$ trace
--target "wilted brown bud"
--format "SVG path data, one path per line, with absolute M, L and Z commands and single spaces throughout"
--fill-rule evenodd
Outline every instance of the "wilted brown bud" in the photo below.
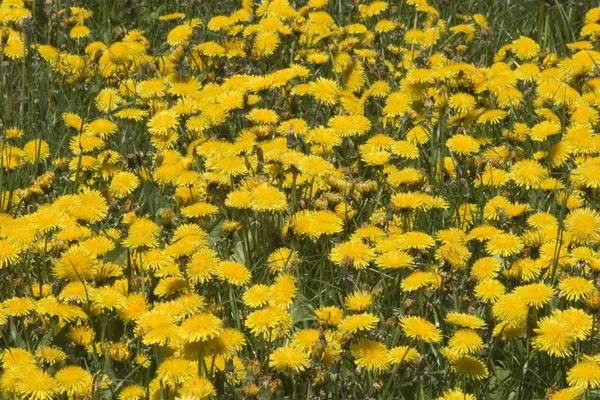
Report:
M 322 197 L 320 198 L 319 198 L 314 201 L 314 205 L 317 210 L 326 210 L 328 206 L 328 200 Z
M 270 392 L 273 393 L 279 392 L 282 388 L 282 381 L 279 379 L 275 379 L 270 382 L 268 387 Z
M 258 386 L 253 383 L 247 383 L 242 389 L 243 392 L 245 396 L 250 397 L 256 396 L 259 393 L 260 389 Z
M 246 364 L 246 368 L 247 372 L 254 376 L 258 376 L 260 373 L 260 363 L 256 360 L 249 360 Z
M 326 379 L 326 375 L 323 371 L 319 371 L 313 379 L 312 384 L 313 387 L 318 388 L 322 386 L 325 383 Z

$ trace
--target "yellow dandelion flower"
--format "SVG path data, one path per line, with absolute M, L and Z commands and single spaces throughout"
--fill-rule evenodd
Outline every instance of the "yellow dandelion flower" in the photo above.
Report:
M 439 343 L 442 339 L 442 333 L 434 324 L 418 316 L 408 316 L 402 318 L 400 321 L 400 325 L 405 335 L 410 338 L 428 343 Z
M 222 329 L 223 323 L 222 321 L 211 313 L 199 313 L 187 319 L 181 324 L 182 338 L 188 342 L 203 342 L 218 336 Z
M 350 267 L 357 269 L 366 269 L 373 259 L 375 254 L 373 249 L 372 249 L 360 241 L 352 240 L 334 246 L 330 254 L 330 258 L 333 263 L 339 266 Z
M 111 181 L 109 188 L 111 194 L 117 198 L 121 198 L 125 197 L 133 192 L 139 186 L 140 182 L 138 177 L 134 174 L 130 172 L 123 171 L 114 175 Z
M 328 79 L 320 77 L 314 81 L 310 83 L 310 92 L 313 97 L 318 101 L 326 105 L 332 106 L 336 104 L 338 100 L 340 89 L 335 81 Z
M 486 251 L 490 254 L 495 256 L 508 257 L 512 256 L 519 253 L 523 249 L 524 245 L 521 239 L 517 236 L 513 234 L 507 233 L 501 233 L 494 236 L 487 242 L 486 247 Z
M 160 364 L 156 373 L 156 377 L 166 386 L 175 387 L 195 377 L 198 369 L 197 364 L 192 361 L 176 358 L 168 358 Z
M 448 101 L 450 108 L 462 114 L 465 114 L 475 109 L 476 104 L 476 100 L 472 95 L 465 93 L 456 93 L 451 96 Z
M 451 365 L 451 369 L 457 373 L 468 377 L 475 380 L 479 380 L 487 378 L 489 375 L 488 369 L 484 363 L 476 358 L 468 355 L 465 355 L 453 361 Z
M 479 152 L 480 146 L 476 139 L 468 135 L 462 134 L 456 134 L 446 141 L 446 146 L 454 153 L 461 155 L 471 155 Z
M 519 161 L 512 165 L 510 172 L 510 177 L 518 186 L 522 186 L 527 189 L 539 187 L 542 181 L 548 177 L 548 170 L 536 161 L 532 160 L 522 160 L 524 161 Z
M 279 347 L 270 354 L 269 359 L 269 366 L 279 371 L 286 371 L 301 372 L 310 366 L 310 360 L 306 352 L 300 350 L 293 347 Z
M 77 366 L 69 366 L 63 368 L 56 373 L 55 378 L 59 391 L 67 394 L 67 396 L 83 396 L 87 393 L 92 391 L 92 375 L 85 370 Z
M 517 287 L 514 292 L 518 296 L 520 296 L 527 305 L 531 307 L 539 308 L 545 305 L 553 298 L 554 294 L 554 289 L 551 287 L 543 283 L 535 283 L 533 284 L 525 285 Z
M 135 384 L 131 384 L 124 387 L 119 393 L 118 400 L 142 400 L 146 393 L 146 389 L 139 385 Z
M 207 282 L 215 274 L 219 261 L 217 254 L 214 250 L 207 248 L 197 250 L 191 257 L 186 267 L 187 275 L 192 282 L 201 284 Z
M 511 44 L 511 49 L 515 54 L 519 58 L 523 60 L 528 60 L 535 57 L 539 53 L 540 47 L 535 41 L 522 35 L 519 39 L 514 40 Z
M 597 241 L 600 236 L 600 214 L 594 210 L 587 208 L 579 208 L 569 213 L 565 220 L 565 225 L 566 231 L 570 233 L 576 242 L 584 244 Z
M 483 346 L 483 341 L 479 335 L 475 331 L 468 329 L 460 329 L 449 339 L 448 345 L 451 349 L 461 355 L 472 354 L 477 352 L 481 350 Z
M 262 306 L 268 303 L 271 291 L 270 287 L 266 285 L 261 284 L 257 284 L 252 286 L 247 290 L 243 293 L 242 298 L 243 302 L 248 306 L 253 308 L 257 308 Z
M 593 317 L 580 309 L 571 307 L 565 310 L 561 310 L 555 309 L 551 315 L 563 321 L 569 325 L 570 331 L 574 333 L 575 337 L 580 340 L 584 340 L 588 337 L 592 330 L 593 321 Z
M 160 232 L 160 228 L 157 224 L 150 220 L 145 218 L 137 218 L 130 226 L 127 238 L 123 242 L 124 246 L 134 249 L 145 247 L 152 248 L 158 245 L 157 237 Z
M 486 325 L 484 320 L 479 317 L 475 315 L 468 314 L 456 312 L 448 312 L 445 319 L 448 323 L 459 326 L 472 329 L 478 329 L 482 328 Z
M 215 271 L 215 275 L 219 278 L 233 285 L 242 286 L 250 282 L 252 276 L 249 270 L 245 266 L 238 262 L 234 261 L 221 261 L 217 266 Z
M 567 381 L 571 387 L 581 389 L 595 389 L 600 387 L 600 366 L 594 359 L 583 359 L 570 369 L 567 374 Z
M 389 363 L 393 365 L 400 364 L 417 360 L 420 356 L 416 349 L 406 346 L 398 346 L 390 349 L 388 353 L 388 359 Z
M 57 383 L 55 379 L 45 372 L 42 371 L 35 368 L 28 368 L 22 373 L 26 373 L 27 379 L 21 379 L 17 385 L 17 392 L 24 398 L 32 400 L 51 400 L 57 395 L 59 391 Z
M 353 311 L 361 312 L 367 309 L 373 302 L 373 298 L 370 292 L 366 291 L 356 291 L 348 295 L 345 299 L 345 304 L 347 308 Z
M 351 347 L 351 353 L 355 360 L 354 361 L 356 365 L 368 371 L 372 371 L 379 372 L 385 370 L 389 364 L 389 356 L 388 351 L 384 344 L 376 341 L 363 339 Z
M 495 318 L 507 324 L 508 327 L 515 327 L 522 324 L 526 320 L 528 313 L 528 308 L 522 298 L 514 293 L 502 295 L 495 303 L 492 308 L 492 312 Z
M 379 321 L 379 318 L 374 315 L 370 313 L 362 313 L 345 317 L 340 321 L 338 325 L 338 329 L 342 332 L 347 333 L 356 333 L 362 331 L 367 331 L 373 329 Z
M 179 392 L 183 400 L 184 399 L 190 399 L 207 400 L 213 398 L 216 394 L 216 390 L 212 383 L 207 378 L 201 377 L 194 377 L 184 383 Z
M 268 184 L 264 184 L 255 188 L 250 191 L 250 206 L 254 211 L 261 212 L 274 212 L 287 210 L 288 204 L 286 195 L 278 189 Z
M 437 400 L 476 400 L 475 396 L 471 395 L 472 394 L 464 393 L 460 388 L 456 388 L 454 389 L 450 389 L 446 391 L 445 391 L 443 395 L 437 398 Z
M 326 307 L 322 307 L 315 310 L 315 315 L 320 323 L 324 324 L 337 325 L 342 321 L 343 317 L 343 311 L 339 308 L 332 306 L 328 306 Z
M 595 288 L 594 284 L 589 280 L 582 277 L 572 276 L 573 277 L 568 277 L 561 280 L 558 285 L 561 294 L 567 298 L 565 299 L 572 301 L 576 301 L 584 299 L 589 296 L 594 292 Z

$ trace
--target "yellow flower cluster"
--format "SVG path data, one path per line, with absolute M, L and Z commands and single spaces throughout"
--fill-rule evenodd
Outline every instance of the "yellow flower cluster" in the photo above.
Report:
M 4 399 L 91 399 L 328 398 L 426 398 L 439 399 L 528 398 L 575 399 L 600 390 L 600 348 L 597 337 L 600 306 L 600 216 L 597 190 L 600 186 L 600 8 L 587 9 L 577 42 L 566 43 L 567 53 L 552 52 L 524 35 L 489 51 L 490 57 L 475 63 L 471 51 L 478 46 L 493 46 L 488 37 L 494 28 L 483 14 L 461 15 L 453 26 L 426 0 L 354 2 L 352 6 L 312 0 L 295 7 L 289 0 L 242 1 L 241 7 L 223 15 L 197 15 L 196 9 L 164 15 L 152 21 L 152 32 L 126 28 L 109 35 L 96 30 L 97 11 L 72 6 L 48 16 L 62 30 L 61 45 L 38 33 L 36 2 L 4 0 L 0 4 L 0 46 L 3 65 L 42 69 L 53 87 L 69 88 L 47 101 L 61 140 L 42 136 L 18 121 L 0 128 L 0 393 Z M 21 108 L 22 113 L 36 113 L 33 106 Z

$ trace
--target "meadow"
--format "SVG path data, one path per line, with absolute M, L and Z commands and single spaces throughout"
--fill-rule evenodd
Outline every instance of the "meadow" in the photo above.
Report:
M 559 400 L 600 398 L 600 135 L 600 6 L 593 0 L 88 0 L 0 0 L 0 399 L 108 399 L 129 400 L 280 399 Z

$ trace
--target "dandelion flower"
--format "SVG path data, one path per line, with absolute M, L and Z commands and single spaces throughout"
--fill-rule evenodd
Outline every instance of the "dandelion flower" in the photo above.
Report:
M 269 255 L 267 261 L 269 265 L 269 269 L 273 272 L 279 272 L 286 268 L 294 265 L 298 260 L 298 254 L 294 251 L 288 248 L 284 247 L 277 249 Z
M 204 283 L 210 279 L 215 272 L 219 261 L 216 252 L 211 249 L 208 248 L 204 249 L 199 249 L 193 254 L 186 267 L 188 278 L 195 283 Z
M 77 25 L 71 29 L 69 33 L 69 36 L 73 39 L 80 39 L 86 37 L 90 34 L 90 30 L 87 26 L 83 25 Z
M 77 196 L 76 207 L 71 211 L 76 218 L 91 222 L 98 222 L 105 218 L 108 213 L 108 205 L 104 196 L 99 192 L 95 190 L 84 189 L 84 191 Z
M 587 208 L 579 208 L 569 213 L 565 220 L 565 225 L 566 231 L 570 233 L 576 242 L 584 244 L 596 241 L 600 238 L 600 214 L 594 210 Z
M 435 282 L 435 274 L 431 273 L 432 272 L 415 271 L 402 280 L 401 287 L 404 292 L 410 292 L 429 286 Z
M 453 152 L 460 155 L 470 155 L 474 154 L 478 152 L 480 147 L 479 143 L 472 137 L 468 135 L 462 134 L 456 134 L 446 141 L 446 146 Z
M 585 298 L 592 294 L 595 289 L 594 284 L 590 281 L 582 277 L 573 276 L 562 279 L 559 283 L 558 287 L 561 293 L 561 294 L 565 296 L 567 300 L 573 301 L 577 301 Z
M 221 331 L 223 325 L 222 321 L 211 313 L 199 313 L 185 320 L 181 325 L 182 337 L 188 342 L 197 342 L 206 341 L 217 336 Z
M 261 212 L 274 212 L 286 210 L 288 206 L 287 199 L 284 193 L 272 186 L 264 184 L 250 191 L 250 206 L 254 211 Z
M 465 393 L 459 388 L 454 388 L 456 389 L 450 389 L 446 391 L 445 391 L 443 395 L 437 398 L 437 400 L 476 400 L 475 396 Z
M 578 340 L 584 340 L 588 337 L 592 330 L 593 321 L 593 317 L 580 309 L 571 307 L 565 310 L 554 310 L 552 315 L 563 321 L 569 325 L 570 329 Z
M 105 286 L 104 287 L 96 288 L 90 293 L 90 298 L 95 306 L 102 310 L 106 310 L 110 311 L 114 310 L 119 311 L 125 306 L 126 300 L 125 296 L 113 287 Z
M 40 346 L 36 351 L 36 358 L 49 365 L 55 365 L 64 362 L 67 358 L 67 354 L 58 348 L 49 346 Z
M 484 320 L 477 316 L 469 314 L 456 312 L 449 312 L 446 316 L 445 320 L 449 323 L 455 325 L 467 328 L 474 329 L 478 329 L 482 328 L 486 325 Z
M 524 246 L 522 240 L 517 236 L 513 234 L 505 233 L 501 233 L 496 235 L 489 240 L 486 245 L 486 251 L 490 254 L 495 256 L 508 257 L 517 254 L 522 250 Z
M 118 108 L 124 101 L 116 89 L 112 88 L 103 88 L 96 97 L 96 105 L 99 110 L 105 112 L 109 112 L 114 110 Z
M 448 345 L 451 349 L 462 355 L 471 354 L 475 353 L 482 349 L 483 345 L 483 341 L 479 335 L 475 331 L 468 329 L 461 329 L 456 332 L 449 340 Z
M 258 284 L 252 286 L 243 294 L 242 299 L 245 304 L 250 307 L 255 308 L 260 307 L 268 303 L 270 292 L 270 287 L 266 285 Z
M 0 240 L 0 268 L 1 268 L 14 263 L 18 261 L 18 257 L 20 252 L 19 248 L 8 240 Z
M 133 192 L 139 185 L 139 179 L 133 173 L 129 172 L 122 171 L 113 176 L 110 185 L 109 189 L 111 193 L 117 198 L 121 198 L 125 197 Z
M 385 117 L 392 118 L 400 117 L 404 115 L 410 110 L 411 100 L 409 95 L 405 93 L 399 92 L 393 92 L 387 97 L 385 106 L 383 110 Z
M 511 44 L 512 51 L 513 51 L 517 57 L 523 60 L 528 60 L 534 57 L 538 54 L 540 50 L 540 46 L 533 40 L 524 36 L 522 36 L 515 40 Z
M 451 365 L 451 369 L 459 374 L 464 375 L 472 379 L 479 380 L 487 378 L 489 376 L 489 372 L 487 368 L 483 362 L 474 357 L 467 355 L 465 355 L 453 361 Z
M 238 262 L 234 261 L 221 261 L 216 268 L 215 275 L 221 279 L 233 285 L 241 286 L 250 282 L 252 276 L 249 270 L 245 266 Z
M 410 362 L 418 359 L 420 355 L 415 349 L 407 346 L 396 346 L 398 347 L 391 348 L 388 353 L 388 359 L 391 365 L 401 364 L 405 362 Z
M 553 298 L 554 294 L 554 289 L 551 287 L 543 283 L 535 283 L 533 284 L 525 285 L 517 287 L 514 292 L 518 296 L 520 296 L 527 305 L 531 307 L 539 308 L 545 305 Z
M 119 394 L 118 400 L 142 400 L 146 393 L 146 389 L 145 389 L 140 385 L 135 384 L 131 384 L 124 387 Z
M 256 57 L 269 56 L 274 54 L 280 43 L 280 39 L 279 35 L 275 32 L 269 31 L 262 31 L 257 34 L 254 40 L 253 47 L 253 53 Z
M 506 323 L 508 327 L 515 327 L 523 323 L 527 318 L 528 312 L 528 308 L 522 298 L 514 293 L 506 294 L 500 297 L 494 304 L 492 310 L 493 315 L 502 322 Z
M 356 365 L 368 371 L 372 371 L 379 372 L 387 368 L 389 361 L 388 351 L 384 344 L 376 341 L 363 339 L 351 347 L 351 354 L 355 359 L 354 361 Z
M 448 103 L 451 109 L 455 110 L 463 114 L 467 113 L 475 109 L 476 104 L 476 100 L 472 95 L 465 93 L 457 93 L 452 95 L 449 99 Z
M 17 385 L 17 392 L 25 398 L 32 400 L 50 400 L 55 398 L 59 390 L 56 380 L 45 372 L 34 368 L 28 368 L 26 371 L 26 379 L 21 379 Z
M 418 316 L 409 316 L 401 318 L 400 325 L 405 335 L 410 338 L 428 343 L 439 343 L 442 339 L 442 335 L 440 330 L 432 323 Z
M 330 106 L 335 105 L 338 101 L 339 92 L 340 90 L 335 81 L 320 77 L 314 81 L 310 83 L 310 92 L 315 98 L 315 99 L 324 104 Z
M 193 32 L 193 27 L 190 23 L 186 23 L 177 26 L 170 30 L 167 36 L 167 43 L 171 46 L 176 46 L 181 44 L 187 41 L 191 36 Z
M 198 369 L 197 364 L 192 361 L 176 358 L 168 358 L 160 364 L 156 373 L 156 377 L 164 384 L 171 387 L 175 387 L 195 377 Z
M 134 249 L 145 247 L 152 248 L 158 245 L 157 237 L 160 231 L 160 228 L 157 224 L 150 220 L 145 218 L 137 218 L 130 226 L 127 238 L 123 242 L 124 246 Z
M 375 253 L 372 249 L 360 241 L 352 240 L 337 245 L 331 250 L 330 257 L 331 261 L 338 266 L 351 267 L 359 270 L 367 268 L 374 257 Z
M 276 329 L 282 330 L 289 329 L 291 323 L 291 319 L 288 313 L 284 310 L 278 308 L 276 307 L 268 306 L 264 308 L 253 312 L 246 317 L 245 326 L 256 336 L 264 335 L 267 340 L 273 339 L 272 335 Z
M 357 314 L 346 317 L 339 322 L 338 328 L 341 332 L 348 333 L 356 333 L 360 331 L 365 331 L 373 329 L 379 321 L 379 318 L 374 315 L 370 313 L 363 313 L 361 314 Z
M 212 383 L 206 378 L 202 377 L 194 377 L 184 383 L 179 392 L 182 399 L 190 399 L 205 400 L 213 398 L 216 394 L 216 390 Z
M 539 187 L 542 181 L 548 177 L 548 170 L 535 160 L 524 160 L 514 163 L 510 171 L 510 176 L 515 183 L 519 186 L 523 186 L 527 189 Z
M 300 350 L 293 347 L 279 347 L 270 354 L 269 359 L 269 366 L 279 371 L 287 371 L 300 372 L 309 367 L 310 360 L 306 352 Z
M 148 130 L 151 134 L 160 136 L 164 136 L 168 134 L 171 130 L 175 129 L 178 125 L 178 116 L 174 111 L 170 110 L 166 110 L 164 111 L 160 111 L 153 116 L 148 122 Z
M 69 366 L 63 368 L 56 373 L 55 378 L 59 391 L 67 394 L 67 396 L 83 396 L 92 390 L 92 374 L 77 366 Z
M 567 381 L 570 386 L 582 389 L 596 389 L 600 387 L 600 365 L 595 360 L 585 359 L 580 361 L 567 372 Z
M 578 400 L 585 390 L 580 388 L 574 387 L 570 387 L 572 388 L 567 388 L 555 391 L 549 395 L 548 400 Z
M 312 352 L 315 345 L 319 340 L 320 334 L 317 329 L 302 329 L 294 334 L 291 340 L 291 344 L 292 346 L 304 351 L 310 353 Z
M 484 257 L 477 260 L 473 265 L 471 269 L 471 275 L 475 277 L 479 280 L 494 278 L 498 275 L 498 273 L 501 269 L 500 262 L 496 258 L 490 257 Z
M 322 307 L 315 310 L 315 315 L 319 321 L 319 322 L 323 324 L 338 325 L 340 324 L 343 318 L 343 311 L 339 308 L 332 306 Z M 350 327 L 355 325 L 353 320 L 351 323 L 347 323 L 346 327 Z M 379 321 L 377 319 L 374 323 Z
M 396 269 L 410 266 L 414 261 L 413 257 L 409 254 L 403 251 L 396 250 L 387 252 L 379 256 L 375 259 L 375 263 L 379 268 L 386 269 Z
M 35 139 L 28 142 L 24 145 L 23 150 L 23 159 L 27 162 L 32 164 L 43 161 L 49 157 L 50 153 L 50 148 L 47 142 L 39 139 Z
M 373 298 L 370 292 L 366 291 L 355 291 L 346 297 L 345 302 L 347 308 L 353 311 L 360 312 L 365 310 L 372 304 Z
M 93 254 L 82 246 L 71 246 L 63 255 L 54 261 L 53 266 L 54 275 L 59 278 L 75 281 L 85 280 L 90 278 L 94 275 L 95 260 Z

